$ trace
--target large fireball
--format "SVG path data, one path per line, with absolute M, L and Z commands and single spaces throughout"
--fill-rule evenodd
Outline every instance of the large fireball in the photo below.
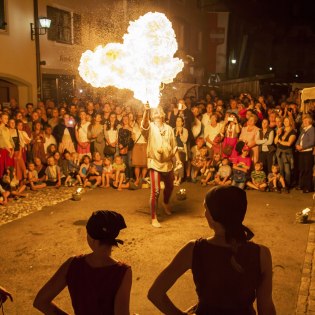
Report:
M 178 48 L 174 31 L 171 23 L 164 14 L 156 12 L 155 13 L 149 12 L 133 22 L 129 22 L 128 33 L 123 36 L 123 43 L 110 43 L 105 46 L 98 46 L 94 51 L 88 50 L 82 54 L 78 70 L 82 78 L 93 86 L 98 87 L 114 86 L 118 88 L 132 90 L 135 97 L 144 103 L 149 102 L 151 107 L 158 107 L 160 98 L 160 87 L 161 83 L 170 83 L 182 69 L 184 65 L 182 60 L 173 57 Z

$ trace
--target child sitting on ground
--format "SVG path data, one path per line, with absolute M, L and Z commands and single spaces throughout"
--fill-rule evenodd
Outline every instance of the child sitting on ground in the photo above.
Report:
M 45 170 L 46 170 L 46 166 L 44 165 L 43 164 L 40 158 L 36 158 L 35 156 L 34 161 L 35 169 L 37 172 L 39 181 L 44 182 L 46 177 Z
M 16 171 L 14 167 L 8 167 L 8 168 L 5 175 L 4 175 L 2 180 L 5 185 L 5 189 L 10 192 L 10 197 L 16 198 L 21 197 L 26 197 L 29 195 L 26 193 L 22 193 L 25 191 L 26 187 L 24 181 L 19 181 L 16 176 Z
M 197 177 L 203 168 L 206 166 L 208 153 L 208 148 L 205 146 L 203 146 L 203 147 L 197 150 L 196 149 L 196 154 L 193 158 L 191 163 L 192 165 L 192 182 L 196 183 L 197 181 Z
M 123 161 L 122 157 L 118 155 L 118 156 L 115 157 L 113 165 L 114 177 L 114 181 L 113 186 L 119 190 L 122 190 L 122 183 L 124 182 L 125 178 L 125 172 L 126 166 L 124 162 Z
M 81 181 L 84 181 L 87 175 L 88 170 L 89 170 L 91 159 L 88 155 L 84 155 L 81 160 L 81 166 L 80 164 L 79 174 L 81 178 Z
M 47 158 L 48 167 L 47 165 L 45 172 L 46 176 L 45 181 L 46 179 L 46 185 L 51 187 L 54 186 L 55 188 L 59 188 L 61 185 L 61 173 L 60 168 L 59 166 L 55 164 L 55 160 L 53 156 L 51 156 Z
M 28 169 L 27 176 L 28 182 L 31 189 L 32 190 L 38 190 L 43 188 L 47 186 L 46 185 L 43 181 L 40 181 L 38 177 L 38 173 L 36 169 L 35 168 L 35 164 L 32 162 L 31 161 L 28 165 Z
M 242 152 L 241 155 L 237 156 L 233 165 L 232 185 L 238 187 L 244 190 L 247 179 L 247 176 L 251 166 L 251 159 L 249 156 L 250 148 L 246 145 L 244 145 L 241 152 Z
M 65 176 L 66 177 L 64 185 L 67 186 L 74 186 L 79 183 L 82 187 L 82 181 L 78 171 L 79 170 L 76 164 L 74 163 L 72 155 L 67 151 L 65 151 L 63 155 L 64 155 L 64 158 L 62 162 L 62 172 Z
M 191 161 L 197 160 L 199 155 L 200 157 L 200 152 L 201 148 L 205 145 L 205 142 L 203 138 L 202 137 L 198 137 L 195 141 L 196 144 L 191 148 Z M 188 182 L 190 179 L 191 174 L 188 174 Z M 190 172 L 193 173 L 193 171 Z M 193 167 L 192 168 L 193 170 Z
M 230 165 L 229 164 L 229 159 L 226 157 L 222 159 L 221 164 L 215 176 L 215 177 L 214 181 L 216 185 L 231 185 L 232 181 L 231 180 L 232 169 Z
M 284 193 L 289 193 L 289 191 L 286 187 L 284 178 L 283 177 L 279 172 L 280 169 L 278 165 L 272 165 L 271 172 L 272 170 L 272 172 L 268 174 L 268 182 L 269 190 L 272 191 L 281 193 L 281 188 Z
M 10 194 L 10 192 L 4 189 L 1 185 L 0 183 L 0 204 L 2 205 L 6 205 L 8 201 L 8 198 Z
M 95 188 L 101 184 L 101 175 L 97 170 L 95 165 L 94 164 L 90 164 L 87 174 L 84 180 L 84 187 L 86 187 Z
M 203 169 L 201 169 L 202 177 L 201 182 L 203 186 L 210 185 L 215 183 L 214 180 L 215 175 L 219 169 L 219 168 L 221 165 L 221 158 L 219 153 L 215 153 L 217 154 L 214 154 L 212 159 L 209 159 Z
M 111 161 L 111 159 L 107 157 L 105 157 L 103 161 L 102 181 L 102 183 L 101 187 L 105 187 L 106 188 L 110 187 L 110 181 L 114 179 L 113 168 Z
M 265 191 L 267 186 L 266 179 L 266 175 L 264 171 L 263 170 L 263 164 L 260 162 L 256 162 L 254 168 L 255 168 L 251 173 L 251 179 L 247 182 L 247 186 L 256 190 Z

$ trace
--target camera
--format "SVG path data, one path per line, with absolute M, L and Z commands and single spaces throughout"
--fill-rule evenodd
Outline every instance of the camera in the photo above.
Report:
M 184 104 L 180 103 L 178 105 L 178 110 L 182 110 L 183 109 L 183 105 Z
M 69 119 L 68 123 L 69 125 L 73 125 L 74 124 L 74 120 L 73 119 Z
M 234 118 L 232 117 L 228 117 L 228 121 L 231 122 L 235 121 L 234 120 Z

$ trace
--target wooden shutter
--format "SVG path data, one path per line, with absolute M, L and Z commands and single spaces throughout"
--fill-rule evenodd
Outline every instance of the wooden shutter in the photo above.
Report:
M 48 6 L 47 7 L 47 16 L 50 20 L 51 18 L 51 24 L 49 29 L 48 30 L 48 37 L 47 35 L 48 40 L 56 41 L 58 38 L 58 10 L 52 7 Z
M 73 32 L 74 44 L 81 44 L 82 40 L 82 32 L 81 19 L 81 15 L 74 13 L 73 14 Z

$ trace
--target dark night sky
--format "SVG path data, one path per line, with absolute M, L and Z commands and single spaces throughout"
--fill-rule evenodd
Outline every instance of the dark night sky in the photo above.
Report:
M 249 76 L 257 74 L 265 74 L 270 64 L 274 67 L 275 76 L 281 80 L 286 81 L 291 81 L 299 73 L 298 81 L 315 81 L 315 56 L 314 52 L 315 46 L 315 0 L 211 0 L 203 2 L 206 4 L 209 11 L 230 11 L 229 40 L 229 48 L 240 52 L 240 46 L 244 35 L 248 35 L 248 42 L 241 70 L 241 76 Z

